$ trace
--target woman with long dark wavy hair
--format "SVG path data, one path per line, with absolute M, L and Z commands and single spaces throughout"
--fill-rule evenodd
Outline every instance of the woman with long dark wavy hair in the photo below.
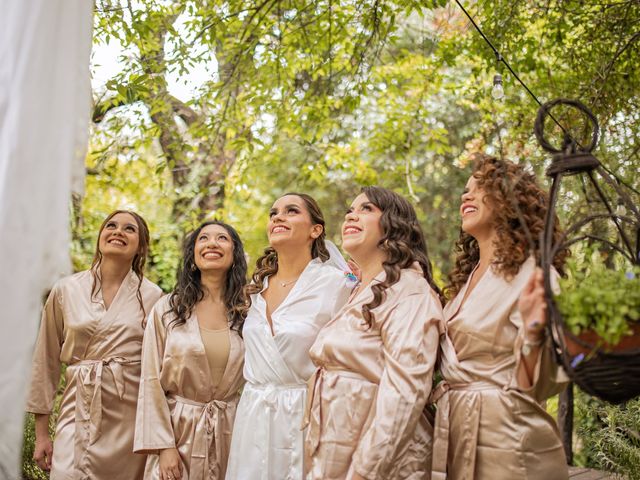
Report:
M 540 402 L 563 389 L 567 379 L 562 370 L 553 362 L 551 349 L 544 337 L 544 302 L 542 298 L 541 273 L 536 271 L 535 257 L 539 252 L 539 241 L 548 207 L 548 196 L 539 186 L 534 175 L 515 163 L 482 155 L 476 162 L 461 199 L 462 224 L 456 261 L 445 292 L 449 300 L 444 309 L 446 334 L 442 336 L 440 368 L 443 380 L 431 397 L 437 404 L 434 451 L 433 478 L 489 478 L 498 480 L 521 478 L 546 480 L 565 479 L 568 475 L 564 453 L 555 422 Z M 566 253 L 562 252 L 554 260 L 555 269 L 561 273 Z M 561 235 L 556 221 L 555 237 Z
M 173 292 L 158 302 L 150 314 L 144 337 L 142 364 L 142 376 L 139 395 L 134 447 L 136 452 L 148 454 L 144 478 L 158 480 L 218 480 L 224 478 L 239 392 L 244 381 L 242 375 L 244 348 L 241 335 L 245 314 L 244 289 L 247 269 L 243 245 L 236 231 L 230 226 L 217 220 L 203 223 L 184 240 L 182 260 Z
M 149 247 L 149 230 L 143 218 L 133 211 L 117 210 L 107 216 L 99 230 L 95 253 L 91 268 L 62 279 L 55 284 L 46 302 L 34 355 L 31 383 L 26 410 L 35 414 L 36 438 L 34 457 L 39 467 L 50 472 L 51 480 L 84 478 L 112 480 L 128 480 L 141 477 L 144 469 L 144 458 L 133 453 L 134 424 L 140 375 L 140 362 L 145 316 L 163 292 L 143 275 Z M 49 423 L 60 378 L 61 364 L 66 364 L 65 383 L 53 444 L 49 435 Z
M 429 479 L 431 451 L 432 427 L 424 408 L 430 393 L 437 353 L 442 310 L 438 287 L 434 283 L 425 240 L 414 209 L 408 201 L 392 191 L 379 187 L 365 187 L 350 205 L 342 227 L 343 248 L 361 269 L 361 282 L 348 302 L 331 321 L 324 326 L 310 350 L 311 359 L 318 368 L 310 384 L 310 399 L 307 411 L 308 431 L 305 446 L 309 479 Z
M 306 194 L 289 193 L 276 200 L 270 210 L 267 231 L 269 246 L 258 260 L 252 283 L 246 288 L 251 300 L 244 328 L 246 350 L 244 375 L 247 380 L 238 409 L 238 417 L 234 426 L 230 458 L 226 478 L 232 480 L 268 480 L 301 479 L 303 474 L 303 434 L 301 426 L 306 395 L 306 382 L 314 370 L 308 351 L 319 330 L 344 303 L 352 286 L 344 272 L 336 267 L 325 242 L 324 218 L 315 200 Z

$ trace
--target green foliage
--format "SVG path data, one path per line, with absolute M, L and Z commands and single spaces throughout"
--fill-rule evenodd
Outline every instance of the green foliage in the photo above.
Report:
M 379 183 L 407 195 L 417 207 L 435 263 L 445 272 L 451 267 L 451 247 L 457 237 L 459 193 L 467 178 L 470 153 L 485 151 L 530 164 L 540 173 L 546 161 L 531 132 L 537 106 L 499 63 L 453 2 L 376 1 L 320 2 L 202 2 L 175 0 L 170 2 L 102 0 L 96 3 L 95 46 L 118 45 L 121 70 L 95 92 L 96 145 L 106 162 L 128 149 L 129 163 L 151 160 L 167 185 L 154 194 L 172 204 L 168 224 L 176 227 L 173 243 L 198 220 L 216 215 L 233 223 L 243 235 L 253 260 L 265 246 L 264 211 L 280 192 L 300 189 L 318 197 L 327 216 L 329 236 L 334 239 L 345 207 L 363 185 Z M 551 4 L 500 1 L 471 4 L 469 11 L 520 75 L 543 100 L 561 96 L 583 99 L 600 119 L 605 134 L 598 155 L 608 165 L 633 183 L 639 166 L 640 122 L 637 93 L 640 89 L 637 40 L 632 27 L 640 16 L 638 5 L 615 4 L 605 8 L 574 0 Z M 203 68 L 212 74 L 193 89 L 189 98 L 177 98 L 169 82 L 178 75 L 182 79 Z M 496 103 L 490 96 L 492 75 L 500 70 L 505 79 L 506 99 Z M 578 204 L 570 194 L 581 190 L 576 184 L 559 209 L 562 217 L 569 218 Z M 166 266 L 163 257 L 154 261 L 165 280 L 176 263 L 172 254 Z M 577 136 L 583 134 L 567 112 L 558 112 L 558 118 Z
M 576 456 L 576 464 L 604 470 L 622 475 L 629 480 L 640 480 L 640 399 L 636 399 L 619 406 L 608 404 L 581 393 L 576 397 L 577 436 L 581 447 L 579 452 Z
M 626 269 L 620 265 L 616 269 L 606 265 L 602 256 L 596 252 L 586 257 L 588 262 L 586 266 L 579 260 L 575 258 L 569 260 L 569 277 L 560 281 L 561 293 L 555 298 L 566 325 L 574 335 L 591 330 L 598 334 L 602 341 L 615 346 L 624 336 L 633 334 L 631 323 L 640 321 L 640 267 Z

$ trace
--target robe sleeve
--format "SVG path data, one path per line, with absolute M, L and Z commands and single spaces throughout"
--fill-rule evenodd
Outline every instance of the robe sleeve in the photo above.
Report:
M 58 384 L 60 380 L 61 365 L 60 356 L 64 339 L 64 319 L 60 287 L 56 284 L 50 293 L 44 307 L 38 336 L 33 356 L 31 382 L 25 411 L 37 414 L 52 414 Z
M 375 403 L 369 415 L 368 425 L 359 442 L 353 457 L 352 469 L 365 478 L 370 479 L 388 478 L 387 473 L 412 435 L 430 393 L 439 340 L 439 325 L 442 321 L 442 310 L 434 295 L 421 293 L 408 296 L 389 314 L 381 328 L 381 335 L 383 346 L 384 371 L 381 378 Z
M 163 308 L 158 308 L 165 303 L 160 300 L 150 312 L 145 329 L 142 352 L 141 377 L 137 407 L 134 443 L 134 452 L 138 453 L 157 454 L 160 450 L 176 447 L 175 440 L 168 403 L 160 379 L 166 339 L 166 329 L 163 323 Z
M 510 387 L 514 389 L 530 395 L 539 403 L 556 394 L 564 390 L 570 380 L 562 367 L 556 364 L 552 350 L 553 344 L 550 338 L 546 338 L 540 350 L 537 361 L 534 368 L 534 374 L 530 388 L 523 388 L 518 385 L 517 374 L 523 360 L 522 350 L 522 346 L 524 342 L 524 323 L 516 302 L 510 314 L 509 319 L 518 329 L 518 333 L 514 346 L 514 353 L 516 361 Z M 553 269 L 551 278 L 552 288 L 554 292 L 559 292 L 558 275 Z

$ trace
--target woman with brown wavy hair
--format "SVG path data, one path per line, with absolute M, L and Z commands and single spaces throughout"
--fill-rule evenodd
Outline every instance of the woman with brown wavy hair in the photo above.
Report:
M 225 475 L 233 425 L 243 379 L 244 346 L 241 336 L 245 313 L 244 288 L 246 281 L 247 266 L 242 242 L 234 228 L 220 221 L 210 221 L 202 224 L 187 236 L 183 245 L 182 261 L 177 274 L 177 283 L 172 293 L 162 299 L 153 307 L 144 336 L 141 381 L 136 422 L 134 449 L 137 453 L 148 454 L 144 478 L 148 480 L 223 480 Z
M 133 454 L 133 445 L 136 404 L 140 379 L 141 348 L 145 316 L 163 292 L 143 275 L 149 244 L 149 232 L 144 218 L 132 211 L 117 210 L 108 215 L 100 227 L 95 253 L 91 268 L 62 279 L 55 284 L 46 302 L 34 355 L 31 384 L 26 410 L 36 415 L 36 441 L 34 457 L 39 467 L 50 472 L 51 480 L 84 478 L 118 480 L 140 478 L 144 469 L 145 457 Z M 63 362 L 66 366 L 65 384 L 53 444 L 49 436 L 49 418 L 52 412 Z
M 458 255 L 445 292 L 449 300 L 444 309 L 445 333 L 441 338 L 441 353 L 440 369 L 443 380 L 431 396 L 437 407 L 432 475 L 434 479 L 492 478 L 497 480 L 521 478 L 547 480 L 564 479 L 568 476 L 564 453 L 555 422 L 546 412 L 540 402 L 564 388 L 567 376 L 553 362 L 549 344 L 545 344 L 540 272 L 534 274 L 540 239 L 548 206 L 547 194 L 538 186 L 534 175 L 515 163 L 486 156 L 477 159 L 461 199 L 462 226 L 458 246 Z M 566 253 L 555 258 L 555 268 L 561 272 Z
M 398 194 L 380 187 L 365 187 L 351 204 L 342 227 L 343 248 L 361 268 L 361 282 L 349 301 L 320 332 L 310 351 L 311 358 L 318 368 L 311 382 L 306 421 L 310 422 L 305 444 L 309 479 L 321 480 L 354 479 L 429 479 L 431 452 L 432 426 L 424 410 L 431 388 L 442 318 L 442 310 L 438 289 L 433 280 L 424 237 L 415 212 L 410 203 Z
M 336 268 L 325 243 L 324 218 L 315 200 L 306 194 L 289 193 L 275 201 L 270 211 L 267 231 L 269 246 L 258 260 L 252 283 L 247 288 L 250 304 L 243 332 L 246 350 L 244 373 L 247 382 L 243 390 L 233 431 L 230 457 L 226 478 L 230 480 L 268 480 L 301 479 L 303 474 L 303 433 L 300 429 L 306 397 L 306 382 L 314 370 L 308 351 L 319 330 L 345 302 L 352 287 L 345 272 Z

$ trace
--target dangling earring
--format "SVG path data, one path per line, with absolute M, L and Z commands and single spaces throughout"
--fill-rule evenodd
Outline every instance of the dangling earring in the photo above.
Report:
M 191 271 L 194 272 L 197 270 L 197 266 L 194 264 L 192 264 L 191 267 Z

